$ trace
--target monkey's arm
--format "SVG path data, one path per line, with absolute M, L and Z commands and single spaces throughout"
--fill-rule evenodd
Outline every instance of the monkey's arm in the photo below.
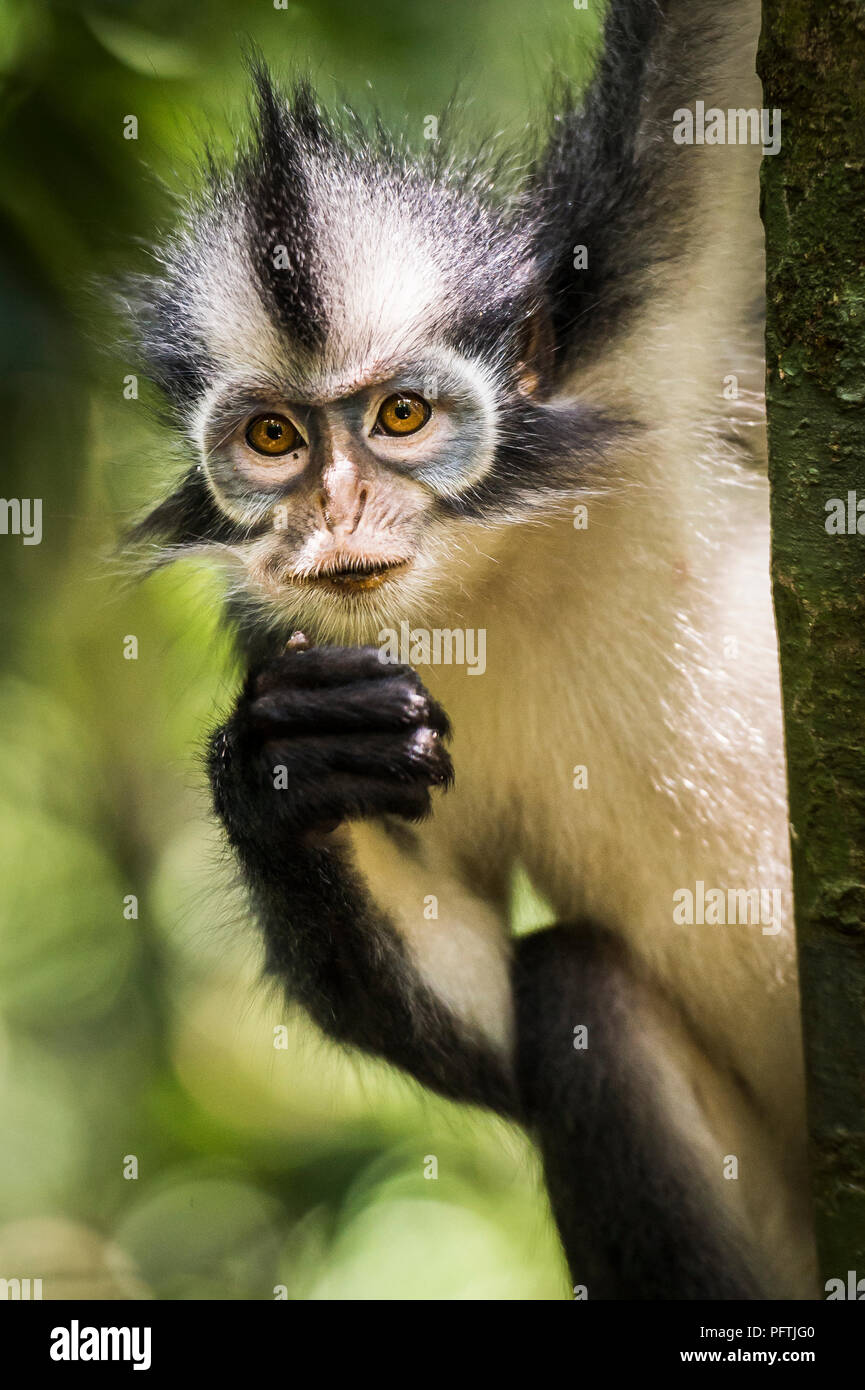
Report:
M 447 1097 L 484 1104 L 508 1115 L 516 1109 L 508 1066 L 479 1033 L 464 1025 L 424 981 L 405 940 L 375 898 L 354 861 L 346 829 L 333 829 L 338 823 L 390 816 L 418 822 L 430 811 L 430 787 L 447 785 L 453 774 L 443 740 L 448 735 L 448 720 L 410 668 L 382 664 L 375 649 L 318 648 L 278 657 L 250 676 L 232 717 L 210 740 L 209 768 L 215 804 L 239 863 L 265 941 L 267 969 L 328 1035 L 384 1057 Z

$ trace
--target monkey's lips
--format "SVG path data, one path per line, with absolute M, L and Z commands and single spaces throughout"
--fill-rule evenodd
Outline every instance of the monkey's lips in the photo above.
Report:
M 312 585 L 341 593 L 359 593 L 377 589 L 389 579 L 409 568 L 411 561 L 403 559 L 391 560 L 370 560 L 332 562 L 320 565 L 313 570 L 295 575 L 295 581 L 306 586 Z

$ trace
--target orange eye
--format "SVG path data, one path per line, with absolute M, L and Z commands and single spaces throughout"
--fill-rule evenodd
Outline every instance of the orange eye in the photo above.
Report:
M 305 442 L 291 421 L 281 415 L 262 415 L 252 421 L 246 430 L 246 440 L 252 449 L 261 454 L 271 456 L 280 456 L 305 446 Z
M 380 407 L 376 422 L 376 430 L 392 436 L 403 436 L 413 434 L 422 428 L 430 418 L 432 408 L 420 397 L 413 394 L 398 393 L 387 398 Z

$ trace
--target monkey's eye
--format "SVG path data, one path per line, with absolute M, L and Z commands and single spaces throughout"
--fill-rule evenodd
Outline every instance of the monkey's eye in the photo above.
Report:
M 398 393 L 387 398 L 380 407 L 373 432 L 387 434 L 393 436 L 403 436 L 413 434 L 422 428 L 430 418 L 431 408 L 424 399 L 414 394 Z
M 282 416 L 270 414 L 257 417 L 249 424 L 246 433 L 246 442 L 258 453 L 270 456 L 280 456 L 305 446 L 305 441 L 290 420 Z

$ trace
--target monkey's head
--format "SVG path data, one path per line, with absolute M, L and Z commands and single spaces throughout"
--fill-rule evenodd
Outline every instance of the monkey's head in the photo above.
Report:
M 178 488 L 137 527 L 136 540 L 156 545 L 159 559 L 206 548 L 222 556 L 231 568 L 234 601 L 276 633 L 301 627 L 323 641 L 371 640 L 382 625 L 448 610 L 479 554 L 495 549 L 495 535 L 573 490 L 581 468 L 599 449 L 610 427 L 599 411 L 555 398 L 564 357 L 556 340 L 553 289 L 560 254 L 552 249 L 550 207 L 517 191 L 501 199 L 489 163 L 445 160 L 435 148 L 421 161 L 352 125 L 337 130 L 302 85 L 285 101 L 260 67 L 255 70 L 256 114 L 251 137 L 230 168 L 210 166 L 204 192 L 192 198 L 181 228 L 158 254 L 161 273 L 135 281 L 133 292 L 138 333 L 149 373 L 171 400 L 194 460 Z

